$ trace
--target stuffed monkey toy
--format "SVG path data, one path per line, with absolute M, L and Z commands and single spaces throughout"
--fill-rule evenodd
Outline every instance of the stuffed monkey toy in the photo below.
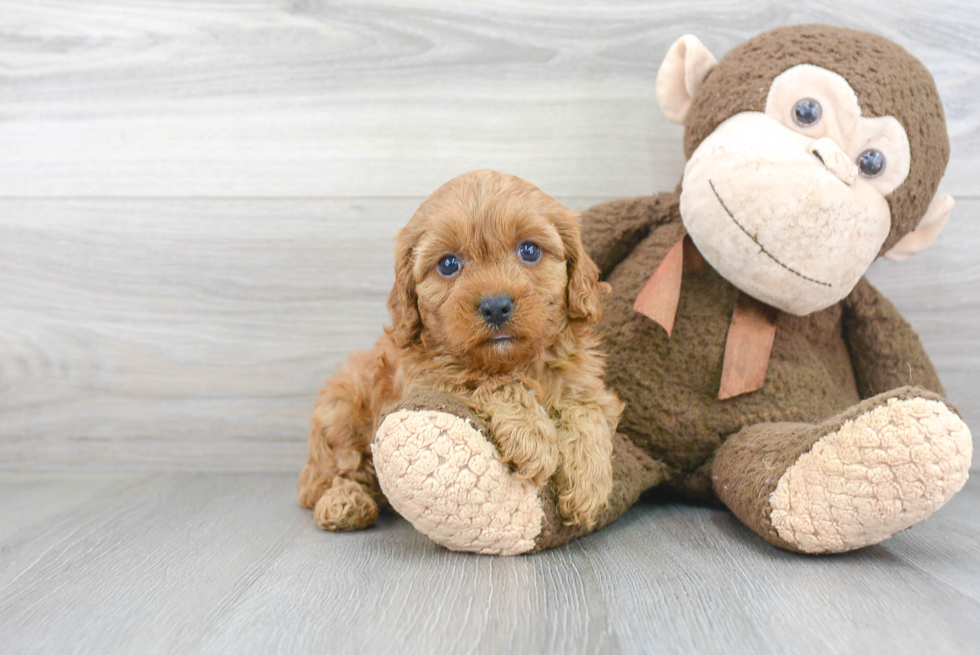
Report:
M 600 205 L 582 213 L 583 242 L 612 288 L 600 326 L 607 354 L 606 383 L 627 405 L 612 449 L 615 483 L 607 508 L 594 526 L 563 524 L 551 489 L 521 481 L 496 459 L 488 430 L 457 399 L 418 393 L 390 411 L 378 430 L 373 452 L 379 482 L 391 504 L 419 530 L 450 549 L 501 554 L 527 553 L 559 545 L 609 523 L 656 486 L 695 500 L 720 500 L 750 529 L 776 547 L 807 553 L 845 552 L 879 542 L 929 516 L 964 486 L 971 463 L 973 438 L 957 410 L 945 397 L 936 373 L 911 326 L 862 275 L 879 256 L 898 261 L 925 248 L 935 239 L 949 215 L 954 200 L 936 192 L 950 152 L 943 110 L 933 79 L 921 63 L 898 45 L 873 34 L 819 25 L 778 28 L 742 43 L 718 62 L 695 36 L 683 36 L 669 50 L 657 76 L 657 98 L 668 119 L 683 124 L 687 163 L 678 191 Z M 426 450 L 439 454 L 436 471 L 414 468 Z

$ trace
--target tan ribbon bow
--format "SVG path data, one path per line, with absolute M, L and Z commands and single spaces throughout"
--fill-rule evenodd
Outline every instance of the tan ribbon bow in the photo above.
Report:
M 727 336 L 721 382 L 718 398 L 722 400 L 757 390 L 763 386 L 775 335 L 778 310 L 740 292 L 735 307 Z M 683 271 L 697 270 L 708 265 L 686 234 L 668 252 L 656 270 L 644 285 L 634 302 L 634 310 L 645 315 L 663 327 L 671 336 L 679 302 Z

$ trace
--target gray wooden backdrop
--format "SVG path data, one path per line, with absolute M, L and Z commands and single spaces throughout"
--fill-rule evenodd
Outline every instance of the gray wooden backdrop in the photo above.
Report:
M 682 171 L 681 129 L 664 121 L 655 103 L 654 78 L 662 55 L 677 36 L 695 32 L 717 56 L 758 31 L 784 23 L 821 22 L 874 30 L 909 48 L 933 71 L 945 104 L 954 153 L 942 188 L 959 199 L 950 224 L 931 251 L 902 264 L 877 263 L 871 276 L 919 331 L 949 390 L 974 430 L 980 432 L 980 267 L 976 254 L 980 246 L 980 11 L 974 2 L 629 2 L 319 2 L 181 2 L 177 0 L 0 0 L 0 469 L 297 470 L 304 458 L 308 417 L 318 386 L 349 350 L 370 346 L 385 320 L 384 298 L 392 279 L 389 241 L 423 198 L 443 181 L 469 169 L 489 167 L 521 175 L 573 207 L 674 188 Z

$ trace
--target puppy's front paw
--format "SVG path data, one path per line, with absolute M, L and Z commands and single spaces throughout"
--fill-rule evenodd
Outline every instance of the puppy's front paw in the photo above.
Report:
M 563 454 L 561 467 L 555 480 L 559 512 L 566 518 L 566 525 L 582 524 L 592 528 L 601 512 L 607 509 L 613 485 L 612 454 L 612 440 L 607 424 L 597 419 L 590 423 L 582 421 L 576 426 L 576 430 L 563 429 L 559 436 L 566 448 Z
M 557 450 L 540 435 L 525 435 L 507 440 L 509 446 L 501 449 L 500 456 L 501 461 L 511 467 L 518 479 L 527 481 L 539 487 L 547 483 L 558 468 L 559 458 Z
M 569 479 L 566 473 L 560 473 L 556 485 L 558 492 L 558 507 L 561 514 L 566 520 L 565 525 L 582 524 L 590 528 L 594 526 L 597 518 L 601 512 L 608 508 L 610 495 L 613 485 L 611 467 L 607 475 L 605 471 L 595 472 L 592 477 L 583 476 L 576 480 Z
M 488 422 L 493 441 L 498 448 L 500 461 L 510 466 L 518 479 L 540 486 L 545 485 L 558 468 L 560 456 L 556 426 L 533 393 L 518 383 L 491 389 L 478 391 L 474 396 L 478 413 Z
M 510 416 L 499 414 L 491 417 L 495 440 L 499 448 L 501 461 L 511 467 L 518 479 L 525 480 L 537 486 L 544 486 L 557 470 L 560 460 L 560 455 L 557 445 L 557 434 L 554 424 L 540 408 L 534 408 L 538 411 L 531 411 Z

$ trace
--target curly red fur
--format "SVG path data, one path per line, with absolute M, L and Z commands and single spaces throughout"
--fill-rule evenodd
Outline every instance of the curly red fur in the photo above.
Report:
M 375 476 L 369 448 L 383 410 L 418 388 L 455 394 L 489 422 L 502 459 L 512 465 L 517 475 L 541 485 L 554 476 L 560 511 L 570 522 L 591 524 L 605 506 L 612 487 L 611 443 L 623 406 L 602 384 L 603 361 L 597 349 L 600 339 L 591 327 L 601 319 L 602 298 L 609 290 L 580 243 L 578 217 L 528 182 L 493 171 L 475 171 L 455 178 L 427 198 L 395 240 L 395 283 L 387 301 L 393 322 L 370 353 L 354 353 L 347 364 L 322 390 L 312 418 L 308 461 L 299 481 L 299 505 L 315 509 L 319 526 L 332 530 L 357 529 L 372 524 L 384 499 Z M 482 298 L 500 294 L 513 298 L 513 310 L 506 323 L 497 328 L 484 321 L 477 308 Z M 438 273 L 437 263 L 449 253 L 461 260 L 460 272 L 448 278 Z M 517 248 L 527 240 L 540 246 L 541 260 L 528 264 L 518 257 Z

